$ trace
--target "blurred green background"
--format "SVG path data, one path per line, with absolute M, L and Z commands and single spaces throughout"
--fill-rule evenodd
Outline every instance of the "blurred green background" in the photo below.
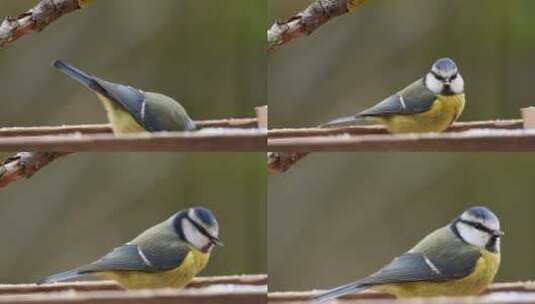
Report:
M 534 280 L 535 276 L 535 202 L 534 174 L 535 154 L 481 153 L 314 153 L 303 159 L 286 173 L 269 178 L 268 195 L 268 269 L 270 290 L 306 290 L 316 288 L 328 288 L 355 280 L 372 273 L 396 256 L 408 250 L 427 234 L 448 223 L 465 209 L 477 205 L 485 205 L 496 213 L 506 234 L 502 241 L 502 263 L 496 281 Z
M 391 95 L 425 74 L 436 59 L 447 55 L 456 61 L 466 82 L 467 105 L 461 120 L 481 120 L 519 117 L 521 107 L 535 104 L 532 94 L 535 62 L 535 17 L 535 1 L 529 0 L 370 0 L 367 4 L 351 14 L 335 18 L 308 37 L 302 38 L 282 47 L 268 59 L 268 85 L 270 112 L 270 127 L 289 126 L 293 127 L 317 125 L 337 117 L 357 112 Z M 307 6 L 311 0 L 269 0 L 268 23 L 288 17 Z
M 105 112 L 93 94 L 55 70 L 51 65 L 56 59 L 62 59 L 90 73 L 111 81 L 128 84 L 144 90 L 164 93 L 179 100 L 194 119 L 215 119 L 233 117 L 254 117 L 254 106 L 266 104 L 266 70 L 265 37 L 266 3 L 262 1 L 240 0 L 210 1 L 186 0 L 105 0 L 95 2 L 87 8 L 64 16 L 49 26 L 42 32 L 26 36 L 0 52 L 0 97 L 4 110 L 0 112 L 0 126 L 31 126 L 106 122 Z M 0 2 L 0 16 L 15 16 L 35 5 L 37 0 L 5 0 Z
M 166 219 L 180 209 L 201 205 L 210 208 L 219 220 L 221 237 L 226 246 L 214 251 L 210 262 L 201 275 L 226 275 L 246 273 L 266 273 L 266 201 L 265 153 L 79 153 L 62 158 L 40 171 L 29 180 L 16 182 L 0 191 L 0 241 L 4 244 L 0 253 L 0 283 L 34 282 L 50 274 L 68 269 L 95 260 L 116 246 L 128 241 L 149 227 Z

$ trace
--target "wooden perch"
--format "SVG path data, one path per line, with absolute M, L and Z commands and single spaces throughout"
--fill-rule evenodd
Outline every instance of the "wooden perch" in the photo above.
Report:
M 35 173 L 42 168 L 59 157 L 67 155 L 69 153 L 57 152 L 21 152 L 8 158 L 0 167 L 0 188 L 2 188 L 13 182 L 23 178 L 28 179 Z
M 404 135 L 390 135 L 383 126 L 375 125 L 332 128 L 273 129 L 268 131 L 268 149 L 272 151 L 286 151 L 284 152 L 272 152 L 268 154 L 268 173 L 272 175 L 285 172 L 298 161 L 313 151 L 487 151 L 516 151 L 535 150 L 535 144 L 528 143 L 534 140 L 534 134 L 529 135 L 529 131 L 523 129 L 523 121 L 519 119 L 513 120 L 502 120 L 463 122 L 458 122 L 454 124 L 443 133 L 438 134 Z M 479 132 L 479 137 L 475 132 Z
M 88 291 L 122 290 L 122 288 L 113 281 L 81 281 L 79 282 L 71 282 L 40 285 L 32 284 L 0 284 L 0 295 L 7 295 L 50 292 L 66 291 L 70 290 L 79 292 Z M 231 285 L 253 285 L 258 286 L 267 285 L 267 274 L 256 274 L 254 275 L 242 275 L 224 276 L 202 277 L 195 278 L 186 288 L 204 288 L 213 285 L 218 285 L 222 284 Z
M 243 275 L 212 277 L 197 278 L 184 289 L 130 290 L 124 290 L 111 281 L 99 281 L 64 283 L 44 285 L 27 284 L 5 285 L 0 285 L 0 303 L 82 303 L 114 304 L 131 303 L 152 304 L 179 303 L 212 304 L 243 303 L 262 304 L 266 303 L 267 293 L 267 275 L 263 274 L 256 275 Z
M 110 124 L 97 124 L 93 125 L 56 126 L 42 127 L 20 127 L 0 128 L 0 142 L 5 138 L 4 144 L 17 142 L 23 146 L 8 148 L 4 147 L 0 144 L 0 150 L 4 148 L 8 151 L 19 150 L 26 150 L 33 151 L 36 147 L 31 145 L 31 139 L 38 143 L 45 150 L 45 146 L 48 144 L 54 147 L 53 142 L 62 138 L 60 135 L 67 136 L 70 140 L 82 145 L 91 142 L 91 138 L 81 139 L 83 135 L 94 135 L 103 134 L 108 136 L 103 140 L 113 141 L 114 137 Z M 63 151 L 50 149 L 57 152 L 21 152 L 13 156 L 8 158 L 0 168 L 0 188 L 7 186 L 10 183 L 23 178 L 30 178 L 37 171 L 59 157 L 69 154 L 68 151 Z M 258 118 L 242 118 L 238 119 L 233 118 L 229 119 L 209 120 L 195 121 L 200 129 L 219 128 L 228 128 L 230 133 L 232 129 L 248 129 L 257 128 L 258 124 Z M 246 134 L 252 149 L 255 144 L 251 141 L 258 141 L 258 137 L 263 137 L 256 134 Z M 147 134 L 138 135 L 146 140 Z M 264 133 L 263 148 L 266 144 L 266 139 Z M 246 149 L 242 143 L 236 146 Z M 49 136 L 45 140 L 39 139 L 44 136 Z M 155 145 L 149 141 L 149 145 Z M 95 146 L 99 143 L 93 143 Z M 226 146 L 231 143 L 225 143 Z M 181 138 L 186 141 L 188 139 Z
M 535 151 L 535 130 L 501 130 L 481 129 L 457 133 L 384 135 L 365 135 L 355 136 L 347 135 L 306 137 L 296 138 L 268 139 L 268 149 L 274 151 L 320 152 L 322 151 L 337 152 L 351 151 L 356 152 L 531 152 Z
M 332 303 L 365 303 L 412 304 L 419 304 L 423 303 L 430 304 L 444 304 L 457 303 L 461 304 L 468 303 L 501 303 L 505 304 L 510 303 L 535 303 L 535 282 L 515 282 L 513 283 L 496 283 L 487 289 L 482 296 L 476 297 L 463 297 L 455 298 L 447 297 L 427 298 L 424 303 L 422 299 L 396 299 L 389 294 L 371 291 L 365 291 L 344 296 Z M 309 303 L 311 297 L 320 293 L 319 289 L 313 291 L 291 292 L 276 292 L 267 294 L 269 303 Z M 505 297 L 498 294 L 500 293 L 507 293 Z M 524 301 L 515 302 L 520 298 L 524 299 Z
M 228 287 L 222 286 L 220 288 L 192 289 L 177 290 L 173 289 L 145 290 L 113 291 L 91 291 L 80 293 L 69 291 L 45 294 L 13 295 L 5 295 L 0 298 L 0 303 L 21 304 L 33 304 L 37 303 L 56 304 L 71 303 L 84 304 L 130 304 L 134 303 L 139 304 L 208 304 L 265 304 L 267 296 L 267 287 L 255 286 L 232 286 Z
M 345 14 L 359 7 L 368 0 L 316 0 L 311 4 L 307 8 L 284 21 L 276 21 L 267 32 L 268 52 L 275 52 L 277 48 L 297 38 L 307 35 L 309 35 L 319 27 L 335 17 Z
M 221 152 L 240 151 L 265 151 L 267 132 L 260 129 L 206 129 L 206 131 L 143 133 L 117 136 L 112 134 L 97 134 L 81 135 L 77 134 L 67 135 L 34 136 L 12 137 L 0 138 L 0 151 L 45 151 L 68 152 L 141 152 L 154 151 L 169 152 L 186 151 L 209 152 L 217 151 Z
M 6 17 L 0 25 L 0 47 L 4 47 L 23 36 L 33 32 L 37 32 L 41 31 L 47 26 L 62 16 L 69 13 L 85 7 L 90 4 L 93 0 L 42 0 L 35 6 L 29 10 L 20 14 L 16 17 Z
M 33 127 L 8 127 L 0 128 L 0 138 L 5 137 L 28 136 L 54 135 L 80 133 L 78 134 L 87 134 L 112 133 L 111 124 L 89 124 L 87 125 L 71 125 L 55 126 Z M 257 118 L 239 118 L 241 119 L 231 118 L 232 119 L 209 120 L 195 121 L 196 125 L 201 129 L 206 128 L 257 128 Z
M 331 128 L 321 128 L 317 127 L 313 128 L 281 129 L 273 129 L 269 131 L 269 139 L 278 138 L 311 137 L 318 136 L 345 135 L 345 134 L 354 135 L 389 134 L 384 126 L 380 125 L 359 125 L 353 126 Z M 512 130 L 523 129 L 523 121 L 520 119 L 512 119 L 508 120 L 495 120 L 483 121 L 461 122 L 455 123 L 444 132 L 460 132 L 478 129 L 487 129 Z

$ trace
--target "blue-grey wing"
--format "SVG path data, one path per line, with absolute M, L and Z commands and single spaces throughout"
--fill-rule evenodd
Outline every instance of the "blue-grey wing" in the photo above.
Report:
M 377 272 L 358 282 L 363 285 L 371 285 L 408 282 L 425 281 L 434 281 L 439 282 L 462 278 L 470 274 L 473 270 L 480 255 L 475 252 L 464 257 L 465 261 L 452 261 L 435 259 L 423 255 L 419 253 L 407 253 L 396 258 Z
M 143 104 L 145 100 L 145 96 L 143 92 L 138 89 L 126 85 L 118 84 L 110 82 L 94 77 L 94 80 L 99 84 L 102 89 L 99 93 L 112 101 L 116 103 L 127 111 L 136 121 L 138 123 L 143 126 L 144 125 L 143 118 Z
M 189 252 L 189 250 L 174 250 L 171 252 L 147 249 L 143 250 L 138 246 L 133 244 L 127 244 L 115 249 L 100 259 L 90 264 L 81 267 L 77 269 L 79 273 L 86 273 L 112 271 L 131 271 L 154 272 L 169 270 L 179 267 Z
M 423 84 L 423 80 L 420 79 L 403 90 L 389 97 L 372 107 L 356 114 L 357 117 L 376 116 L 395 115 L 393 114 L 405 115 L 425 112 L 430 109 L 437 98 L 436 94 L 431 91 Z
M 143 103 L 145 99 L 144 93 L 134 87 L 113 83 L 88 74 L 67 63 L 57 60 L 54 64 L 55 67 L 73 79 L 77 81 L 89 89 L 105 97 L 123 108 L 132 115 L 135 120 L 141 125 L 143 125 Z

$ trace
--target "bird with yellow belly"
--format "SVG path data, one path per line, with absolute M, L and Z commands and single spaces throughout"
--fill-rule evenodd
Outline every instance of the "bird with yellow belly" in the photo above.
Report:
M 464 81 L 454 61 L 448 58 L 443 58 L 436 61 L 429 72 L 423 78 L 419 79 L 404 89 L 368 109 L 353 115 L 339 118 L 322 125 L 322 127 L 330 127 L 351 124 L 363 121 L 370 121 L 385 125 L 389 132 L 394 134 L 407 133 L 442 132 L 460 117 L 465 106 Z
M 500 265 L 500 239 L 503 234 L 501 230 L 498 218 L 488 209 L 484 207 L 474 207 L 465 211 L 448 225 L 432 232 L 406 253 L 396 258 L 375 273 L 360 280 L 329 290 L 314 297 L 312 302 L 316 304 L 323 303 L 347 294 L 369 289 L 392 294 L 400 298 L 412 297 L 461 296 L 478 295 L 492 283 Z
M 128 289 L 181 288 L 187 285 L 208 263 L 211 251 L 215 245 L 223 246 L 218 237 L 219 233 L 218 223 L 211 211 L 205 208 L 197 207 L 180 211 L 165 221 L 150 228 L 131 241 L 113 250 L 97 261 L 68 271 L 50 276 L 39 282 L 39 284 L 46 284 L 75 279 L 87 275 L 91 275 L 116 281 L 121 286 Z

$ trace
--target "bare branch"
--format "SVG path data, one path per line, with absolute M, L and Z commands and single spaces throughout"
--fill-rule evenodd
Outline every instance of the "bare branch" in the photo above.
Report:
M 287 170 L 301 159 L 308 155 L 308 152 L 268 152 L 268 175 L 274 175 L 286 172 Z
M 284 21 L 276 21 L 267 32 L 268 52 L 274 52 L 279 47 L 297 38 L 307 35 L 309 35 L 319 27 L 335 17 L 345 14 L 359 7 L 368 0 L 316 0 L 311 4 L 307 8 Z
M 62 16 L 74 11 L 85 7 L 90 4 L 93 0 L 41 0 L 36 6 L 25 12 L 20 14 L 16 17 L 6 17 L 0 25 L 0 47 L 4 47 L 25 35 L 34 32 L 42 31 L 48 25 Z
M 57 152 L 21 152 L 8 158 L 0 168 L 0 188 L 2 188 L 13 182 L 23 178 L 28 179 L 32 176 L 39 170 L 59 157 L 67 155 L 69 153 Z

